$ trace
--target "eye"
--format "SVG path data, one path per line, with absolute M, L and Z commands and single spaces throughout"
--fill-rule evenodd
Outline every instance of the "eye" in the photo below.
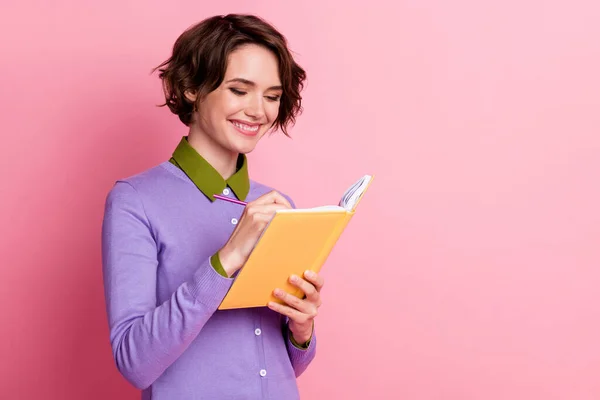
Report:
M 246 94 L 246 92 L 239 90 L 235 88 L 230 88 L 230 91 L 233 93 L 238 96 L 242 96 Z
M 274 102 L 279 101 L 281 96 L 267 96 L 267 100 L 268 98 L 269 100 Z

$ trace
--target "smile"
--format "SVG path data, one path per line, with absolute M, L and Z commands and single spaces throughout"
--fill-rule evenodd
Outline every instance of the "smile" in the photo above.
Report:
M 239 121 L 230 121 L 237 130 L 246 135 L 251 135 L 251 136 L 255 135 L 258 131 L 260 127 L 260 124 L 246 124 Z

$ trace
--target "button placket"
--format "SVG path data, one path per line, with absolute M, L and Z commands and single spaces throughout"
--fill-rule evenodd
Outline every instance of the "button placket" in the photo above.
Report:
M 226 187 L 227 188 L 223 189 L 222 194 L 229 197 L 230 193 L 231 193 L 230 189 Z M 239 221 L 238 220 L 237 218 L 233 217 L 230 219 L 230 223 L 233 225 L 237 225 Z
M 260 377 L 265 378 L 262 384 L 265 385 L 266 381 L 267 371 L 269 367 L 265 356 L 264 339 L 263 337 L 265 333 L 262 328 L 263 318 L 263 313 L 257 308 L 254 312 L 254 323 L 253 325 L 254 331 L 253 331 L 256 339 L 255 343 L 257 347 L 259 357 L 258 362 L 258 372 Z

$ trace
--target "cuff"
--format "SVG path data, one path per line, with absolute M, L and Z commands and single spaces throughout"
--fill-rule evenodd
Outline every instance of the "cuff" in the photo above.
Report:
M 217 309 L 230 288 L 234 280 L 220 275 L 211 264 L 210 259 L 206 259 L 205 263 L 199 267 L 194 276 L 190 286 L 190 291 L 195 300 L 203 304 L 209 308 Z
M 289 327 L 289 320 L 288 318 L 287 325 L 287 332 L 289 341 L 291 342 L 293 346 L 300 350 L 307 350 L 310 346 L 311 340 L 313 339 L 315 326 L 314 321 L 314 319 L 312 323 L 311 334 L 309 338 L 306 342 L 302 343 L 298 343 L 294 338 L 290 328 Z
M 309 348 L 312 337 L 312 333 L 310 338 L 305 342 L 301 344 L 298 343 L 294 338 L 291 331 L 288 328 L 288 337 L 293 346 L 301 350 L 305 350 Z
M 216 252 L 210 259 L 210 263 L 214 270 L 222 276 L 228 278 L 228 276 L 220 260 L 218 252 Z

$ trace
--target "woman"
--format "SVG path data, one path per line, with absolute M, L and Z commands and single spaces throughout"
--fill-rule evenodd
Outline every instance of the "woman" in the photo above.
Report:
M 269 24 L 254 16 L 229 15 L 209 18 L 185 31 L 175 43 L 171 57 L 157 68 L 164 85 L 166 104 L 190 130 L 181 140 L 170 160 L 132 177 L 117 181 L 107 197 L 103 229 L 103 270 L 111 343 L 117 367 L 124 377 L 142 391 L 142 399 L 294 399 L 299 397 L 296 380 L 314 358 L 316 346 L 313 321 L 321 302 L 319 293 L 324 279 L 314 274 L 290 278 L 291 283 L 302 289 L 306 296 L 301 300 L 277 289 L 274 293 L 288 305 L 271 304 L 263 308 L 216 311 L 219 305 L 275 210 L 294 207 L 288 197 L 249 179 L 246 155 L 268 131 L 280 129 L 285 133 L 301 110 L 301 95 L 305 72 L 292 58 L 284 37 Z M 216 193 L 248 201 L 246 207 L 213 198 Z

